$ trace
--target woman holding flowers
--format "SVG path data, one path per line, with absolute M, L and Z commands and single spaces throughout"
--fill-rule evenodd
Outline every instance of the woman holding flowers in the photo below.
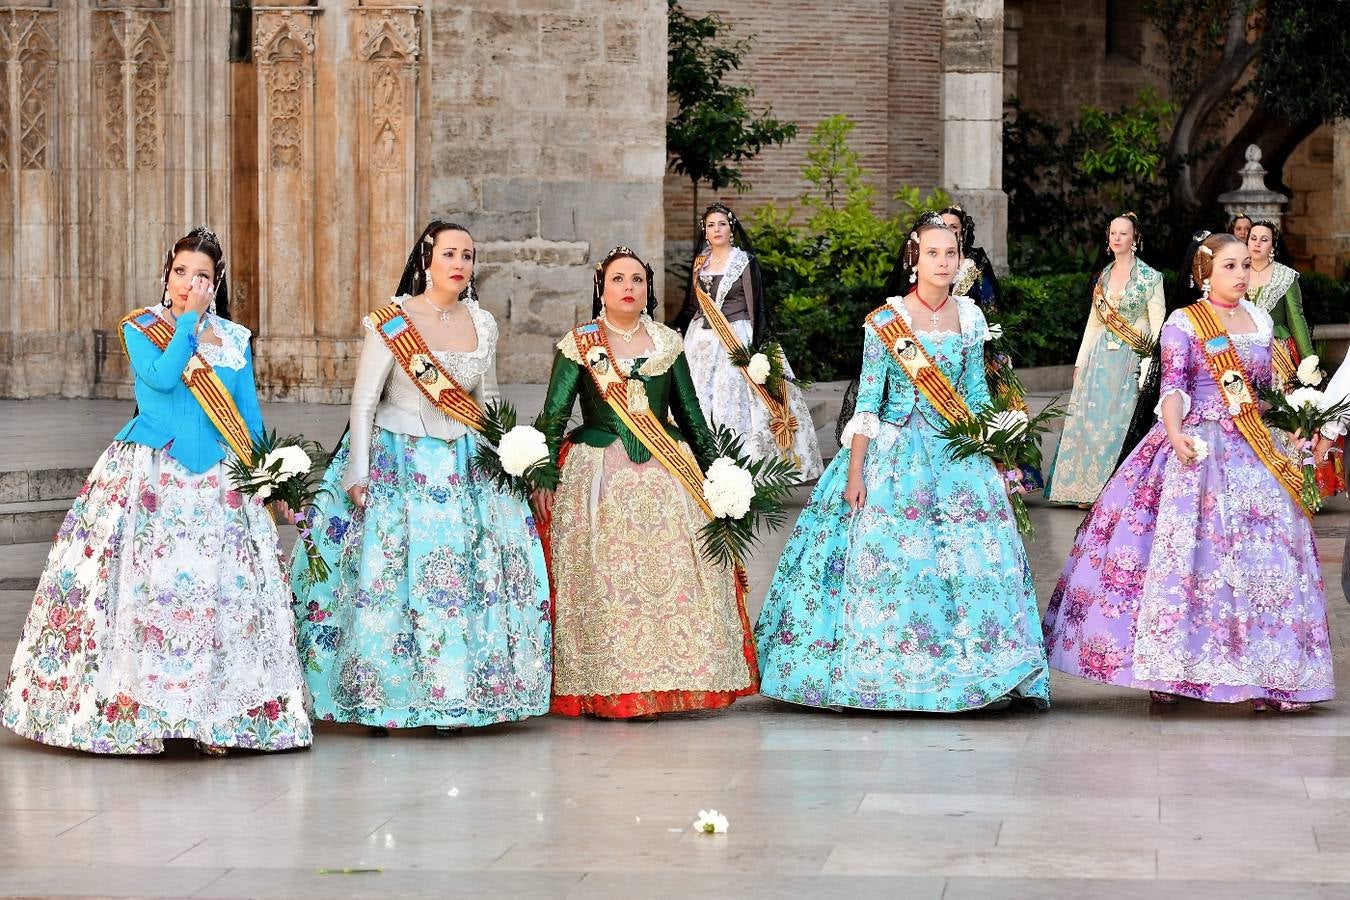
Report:
M 249 459 L 262 426 L 247 329 L 227 319 L 228 294 L 223 253 L 215 234 L 200 226 L 176 242 L 164 259 L 162 301 L 126 315 L 119 330 L 135 377 L 136 413 L 97 462 L 56 537 L 24 627 L 3 695 L 3 723 L 18 734 L 43 743 L 105 754 L 162 753 L 164 739 L 193 739 L 202 753 L 221 756 L 231 748 L 279 750 L 310 745 L 311 729 L 303 707 L 303 684 L 294 651 L 294 629 L 275 527 L 260 497 L 243 495 L 230 481 L 226 468 L 237 458 Z
M 1114 470 L 1153 347 L 1163 323 L 1165 299 L 1162 275 L 1137 257 L 1143 236 L 1135 214 L 1126 212 L 1110 221 L 1106 244 L 1113 257 L 1092 281 L 1089 317 L 1074 367 L 1074 384 L 1059 446 L 1046 480 L 1045 495 L 1052 502 L 1090 506 Z
M 652 717 L 663 713 L 723 707 L 756 689 L 754 650 L 744 605 L 744 571 L 703 557 L 698 534 L 712 516 L 750 502 L 752 489 L 731 479 L 731 490 L 704 492 L 704 471 L 713 485 L 727 480 L 702 413 L 679 335 L 649 318 L 656 305 L 651 269 L 631 249 L 616 246 L 595 268 L 592 321 L 574 328 L 557 345 L 542 421 L 561 474 L 555 491 L 541 488 L 534 499 L 542 518 L 547 518 L 555 601 L 554 712 L 574 716 L 586 713 L 608 718 Z M 580 397 L 582 424 L 563 439 L 563 426 Z
M 742 438 L 750 459 L 780 458 L 792 461 L 804 481 L 819 478 L 823 465 L 810 412 L 779 344 L 772 340 L 759 269 L 743 227 L 731 209 L 720 202 L 707 207 L 701 218 L 703 244 L 696 250 L 685 306 L 674 325 L 684 336 L 686 357 L 701 405 L 711 423 L 725 425 Z
M 990 405 L 983 348 L 990 335 L 983 315 L 973 300 L 948 294 L 960 260 L 956 238 L 939 217 L 928 212 L 911 229 L 886 289 L 887 301 L 866 318 L 860 390 L 838 454 L 822 476 L 782 555 L 756 628 L 763 694 L 806 706 L 947 712 L 1006 707 L 1016 698 L 1041 708 L 1049 704 L 1049 682 L 1031 573 L 1006 492 L 1010 483 L 987 456 L 954 457 L 940 433 L 951 423 L 977 415 Z
M 1226 704 L 1251 700 L 1255 709 L 1301 710 L 1335 695 L 1324 590 L 1308 511 L 1301 502 L 1302 473 L 1276 443 L 1260 412 L 1259 392 L 1272 384 L 1272 317 L 1245 298 L 1252 260 L 1245 244 L 1228 234 L 1213 234 L 1194 244 L 1185 268 L 1199 291 L 1198 300 L 1170 315 L 1162 331 L 1160 419 L 1113 476 L 1080 529 L 1046 613 L 1045 634 L 1052 667 L 1104 683 L 1149 690 L 1154 703 L 1175 703 L 1179 696 Z
M 325 477 L 326 491 L 307 524 L 331 565 L 327 578 L 312 579 L 298 550 L 293 566 L 301 655 L 317 719 L 368 725 L 379 735 L 389 728 L 484 726 L 548 712 L 551 644 L 548 588 L 542 548 L 527 502 L 504 489 L 474 462 L 488 421 L 483 404 L 497 398 L 495 365 L 498 325 L 473 297 L 474 242 L 464 227 L 438 220 L 425 227 L 411 250 L 395 299 L 363 319 L 366 333 L 353 388 L 349 434 L 336 451 Z

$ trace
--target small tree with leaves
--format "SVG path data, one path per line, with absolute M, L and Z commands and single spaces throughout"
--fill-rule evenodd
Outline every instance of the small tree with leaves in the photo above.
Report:
M 706 183 L 717 192 L 731 186 L 741 193 L 749 188 L 739 164 L 758 155 L 765 146 L 783 144 L 796 135 L 797 125 L 772 118 L 771 111 L 754 112 L 750 106 L 754 89 L 725 82 L 728 75 L 740 68 L 742 59 L 751 45 L 751 39 L 729 40 L 730 26 L 715 15 L 698 17 L 687 14 L 676 0 L 668 0 L 668 92 L 677 109 L 667 124 L 668 168 L 692 181 L 696 213 L 700 185 Z

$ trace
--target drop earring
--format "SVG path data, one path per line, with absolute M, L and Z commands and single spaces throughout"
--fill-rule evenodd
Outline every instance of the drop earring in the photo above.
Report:
M 1211 287 L 1210 280 L 1206 278 L 1202 280 L 1201 287 L 1201 299 L 1206 301 L 1209 299 Z
M 167 309 L 172 307 L 172 300 L 166 287 L 160 304 Z

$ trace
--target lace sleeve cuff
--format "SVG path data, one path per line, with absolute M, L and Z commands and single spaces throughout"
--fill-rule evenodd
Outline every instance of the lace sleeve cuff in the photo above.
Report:
M 1172 387 L 1174 388 L 1164 388 L 1161 392 L 1159 400 L 1154 411 L 1155 415 L 1161 418 L 1163 403 L 1167 397 L 1173 394 L 1177 394 L 1181 396 L 1182 400 L 1182 411 L 1181 418 L 1184 420 L 1189 413 L 1192 403 L 1191 397 L 1183 389 Z
M 1347 433 L 1347 424 L 1342 420 L 1333 420 L 1323 425 L 1321 429 L 1322 436 L 1329 440 L 1336 440 Z
M 855 414 L 846 425 L 841 435 L 840 442 L 842 448 L 848 448 L 851 444 L 852 438 L 856 435 L 861 435 L 875 440 L 879 434 L 880 419 L 876 414 L 863 412 Z

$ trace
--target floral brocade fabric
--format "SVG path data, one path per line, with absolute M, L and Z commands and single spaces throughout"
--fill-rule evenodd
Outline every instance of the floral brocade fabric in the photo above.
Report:
M 166 452 L 138 444 L 117 442 L 102 455 L 68 513 L 54 543 L 20 639 L 3 698 L 3 724 L 38 742 L 106 754 L 159 753 L 166 738 L 184 738 L 219 746 L 273 751 L 309 745 L 312 731 L 303 706 L 303 685 L 295 656 L 289 592 L 280 567 L 277 533 L 263 504 L 229 488 L 224 463 L 199 474 L 188 472 Z
M 1208 458 L 1187 465 L 1179 461 L 1159 422 L 1110 481 L 1080 530 L 1046 613 L 1045 630 L 1051 665 L 1060 670 L 1104 683 L 1172 693 L 1217 702 L 1267 699 L 1320 702 L 1335 695 L 1323 583 L 1310 522 L 1238 431 L 1221 398 L 1187 317 L 1175 312 L 1162 332 L 1162 394 L 1183 396 L 1183 432 L 1208 444 Z M 1270 318 L 1254 307 L 1246 305 L 1259 327 L 1255 334 L 1231 336 L 1251 380 L 1258 386 L 1271 383 Z
M 902 711 L 955 712 L 983 707 L 1007 694 L 1040 706 L 1049 705 L 1049 682 L 1031 573 L 1000 475 L 986 457 L 954 461 L 932 422 L 941 417 L 926 399 L 914 399 L 914 386 L 871 329 L 867 329 L 856 413 L 849 428 L 871 437 L 863 464 L 864 508 L 853 513 L 843 498 L 851 456 L 850 437 L 826 470 L 788 540 L 756 627 L 762 694 L 807 706 Z M 963 333 L 918 333 L 925 350 L 974 410 L 989 403 L 983 358 L 984 319 L 970 302 L 961 297 Z
M 316 584 L 307 577 L 305 555 L 297 549 L 292 562 L 301 659 L 317 719 L 396 728 L 424 726 L 482 726 L 547 713 L 549 700 L 551 636 L 548 587 L 542 547 L 530 511 L 523 501 L 500 490 L 471 464 L 476 438 L 468 434 L 453 441 L 396 434 L 376 426 L 371 447 L 367 506 L 358 513 L 340 486 L 349 454 L 344 440 L 325 474 L 326 493 L 311 513 L 312 532 L 330 568 L 330 577 Z
M 604 449 L 577 443 L 566 447 L 549 533 L 556 602 L 553 711 L 570 716 L 586 712 L 616 718 L 723 706 L 755 690 L 754 652 L 744 606 L 744 592 L 733 571 L 709 563 L 700 556 L 697 534 L 703 514 L 676 479 L 654 460 L 634 464 L 619 442 Z

